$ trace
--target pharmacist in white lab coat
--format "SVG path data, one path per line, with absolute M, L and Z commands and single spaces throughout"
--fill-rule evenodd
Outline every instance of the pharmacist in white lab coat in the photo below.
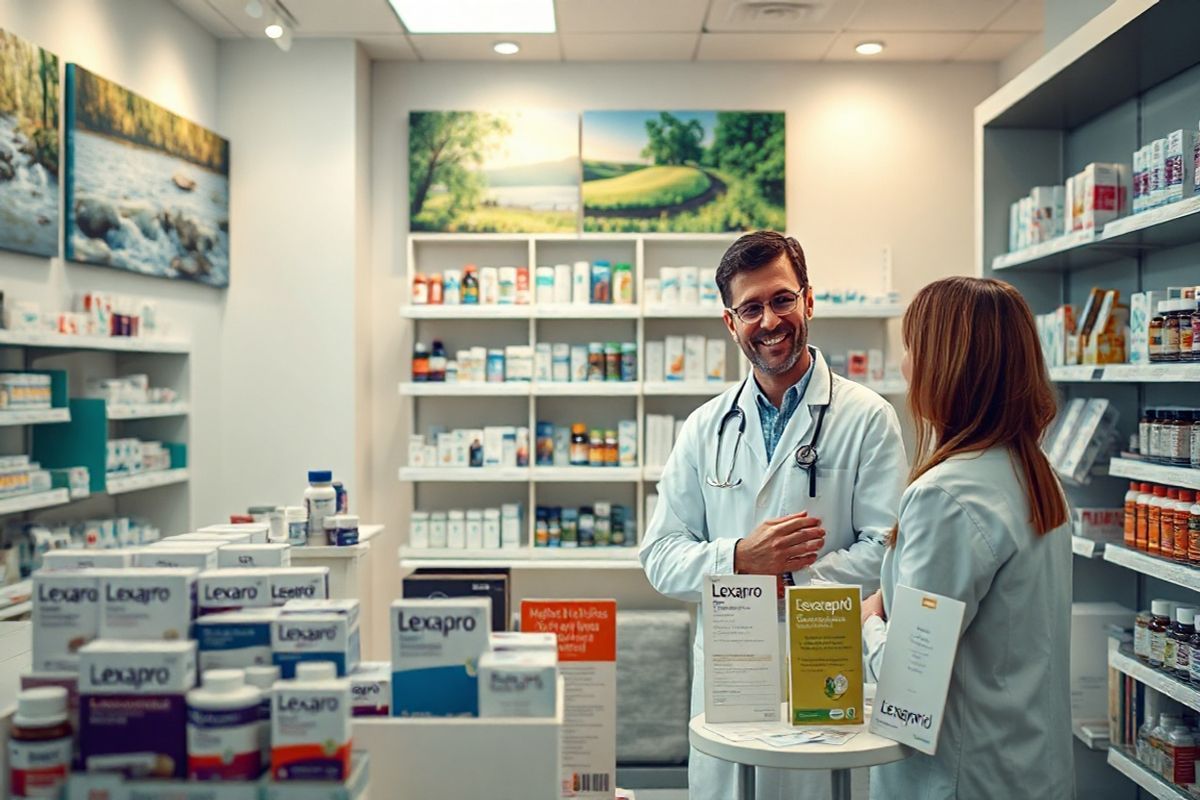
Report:
M 1017 290 L 1001 281 L 949 277 L 919 291 L 904 316 L 905 361 L 918 444 L 912 479 L 901 500 L 898 529 L 882 564 L 882 592 L 864 600 L 864 653 L 868 681 L 880 674 L 887 643 L 886 615 L 898 584 L 955 598 L 966 604 L 935 756 L 921 754 L 871 770 L 871 798 L 1059 800 L 1073 796 L 1070 670 L 1072 555 L 1065 497 L 1039 443 L 1055 414 L 1055 392 L 1048 378 L 1032 314 Z
M 699 603 L 705 576 L 738 572 L 785 576 L 799 584 L 819 580 L 862 585 L 864 597 L 877 589 L 885 539 L 894 524 L 907 465 L 897 416 L 891 405 L 867 388 L 833 374 L 819 350 L 808 346 L 808 323 L 814 307 L 803 252 L 795 240 L 770 231 L 743 235 L 726 253 L 717 272 L 728 330 L 754 367 L 747 381 L 710 401 L 688 416 L 658 485 L 659 498 L 639 554 L 650 583 L 664 595 Z M 758 769 L 756 780 L 757 798 L 774 800 L 830 797 L 829 773 Z M 730 800 L 737 792 L 736 766 L 692 750 L 688 761 L 691 800 Z M 693 715 L 704 710 L 702 629 L 698 625 L 694 648 Z M 804 470 L 810 460 L 815 449 L 816 464 Z

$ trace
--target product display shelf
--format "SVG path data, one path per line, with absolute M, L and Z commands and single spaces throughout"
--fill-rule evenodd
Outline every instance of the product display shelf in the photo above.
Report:
M 185 402 L 173 402 L 171 403 L 113 404 L 106 405 L 106 413 L 109 420 L 129 420 L 185 416 L 189 415 L 189 404 Z
M 403 382 L 399 384 L 400 396 L 423 397 L 496 397 L 529 396 L 531 389 L 530 382 L 442 382 Z
M 641 316 L 641 311 L 639 306 L 635 304 L 536 304 L 532 305 L 534 319 L 636 319 Z
M 816 302 L 814 306 L 814 320 L 857 319 L 889 319 L 901 317 L 904 307 L 897 304 L 869 303 L 848 303 Z M 641 316 L 649 319 L 722 319 L 724 308 L 718 306 L 646 305 Z
M 1133 749 L 1123 746 L 1113 746 L 1108 749 L 1107 763 L 1130 779 L 1157 800 L 1194 800 L 1194 795 L 1168 782 L 1149 770 L 1136 759 Z
M 1051 379 L 1058 383 L 1089 383 L 1093 382 L 1116 383 L 1177 383 L 1200 382 L 1200 364 L 1190 363 L 1178 364 L 1135 364 L 1081 365 L 1053 367 L 1049 370 Z
M 595 467 L 575 466 L 559 467 L 533 466 L 530 471 L 533 481 L 544 483 L 596 483 L 635 482 L 640 480 L 641 470 L 637 467 Z
M 505 468 L 483 467 L 477 468 L 465 467 L 400 467 L 399 476 L 400 481 L 425 482 L 525 482 L 530 480 L 530 468 Z
M 183 468 L 154 471 L 124 476 L 106 476 L 106 492 L 110 495 L 116 495 L 187 482 L 189 478 L 188 469 Z
M 1117 544 L 1110 544 L 1104 548 L 1103 557 L 1105 561 L 1122 566 L 1139 573 L 1171 583 L 1195 591 L 1200 591 L 1200 568 L 1167 560 Z
M 402 545 L 399 549 L 400 568 L 405 572 L 425 568 L 451 568 L 462 569 L 485 568 L 504 568 L 530 570 L 567 569 L 598 570 L 607 569 L 640 571 L 642 567 L 638 558 L 638 547 L 620 547 L 555 548 L 526 546 L 493 550 L 477 550 L 438 548 L 415 548 Z
M 38 348 L 90 350 L 104 350 L 118 352 L 156 353 L 173 354 L 187 354 L 190 350 L 190 342 L 182 339 L 147 337 L 110 337 L 82 336 L 54 333 L 10 331 L 0 329 L 0 346 Z
M 1131 648 L 1126 645 L 1118 649 L 1110 649 L 1108 653 L 1108 662 L 1110 667 L 1142 684 L 1170 697 L 1180 703 L 1192 709 L 1200 711 L 1200 689 L 1190 684 L 1141 662 L 1134 654 Z
M 679 396 L 714 397 L 739 384 L 739 381 L 663 381 L 661 382 L 647 382 L 643 384 L 643 393 L 649 396 Z
M 642 383 L 635 381 L 592 381 L 586 382 L 536 382 L 532 384 L 532 395 L 537 396 L 547 397 L 564 396 L 589 397 L 635 397 L 642 392 Z
M 70 422 L 70 412 L 68 408 L 50 408 L 46 409 L 12 410 L 0 411 L 0 427 Z
M 68 504 L 71 500 L 68 489 L 61 488 L 49 491 L 20 495 L 3 499 L 0 499 L 0 515 L 8 515 Z
M 30 613 L 32 609 L 31 595 L 32 591 L 32 582 L 27 579 L 0 589 L 0 621 L 11 621 Z M 0 662 L 4 662 L 4 658 L 0 657 Z
M 663 464 L 656 466 L 644 466 L 642 469 L 642 480 L 656 482 L 662 479 L 664 468 Z
M 1074 555 L 1084 558 L 1093 559 L 1102 559 L 1107 542 L 1077 535 L 1072 535 L 1072 551 Z
M 1200 469 L 1160 465 L 1129 458 L 1111 458 L 1109 470 L 1111 476 L 1177 487 L 1200 490 Z

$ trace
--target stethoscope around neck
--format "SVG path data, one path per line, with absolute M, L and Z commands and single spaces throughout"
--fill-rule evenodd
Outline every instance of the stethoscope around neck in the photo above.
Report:
M 734 488 L 743 482 L 741 478 L 733 479 L 739 449 L 746 427 L 746 416 L 739 404 L 740 397 L 749 379 L 748 376 L 741 384 L 734 396 L 730 407 L 721 418 L 718 428 L 713 474 L 706 478 L 706 483 L 712 488 Z M 818 413 L 817 424 L 810 443 L 798 445 L 793 457 L 796 467 L 807 472 L 809 479 L 809 498 L 816 498 L 816 468 L 819 456 L 817 445 L 821 434 L 826 413 L 832 402 L 833 383 L 831 379 L 827 402 Z M 737 419 L 737 432 L 728 470 L 723 481 L 718 479 L 723 435 L 727 425 L 732 419 Z

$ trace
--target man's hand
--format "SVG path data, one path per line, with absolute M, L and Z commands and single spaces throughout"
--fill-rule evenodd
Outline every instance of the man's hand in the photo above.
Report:
M 763 522 L 748 536 L 736 542 L 734 554 L 734 572 L 741 574 L 779 575 L 809 567 L 816 561 L 818 553 L 824 543 L 825 532 L 819 519 L 807 517 L 807 511 Z
M 877 616 L 886 621 L 881 590 L 877 590 L 875 593 L 862 601 L 861 608 L 862 621 L 865 622 L 870 616 Z

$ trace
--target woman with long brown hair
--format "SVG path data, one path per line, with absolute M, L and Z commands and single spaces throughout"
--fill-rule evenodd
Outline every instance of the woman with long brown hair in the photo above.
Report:
M 1073 794 L 1069 667 L 1072 556 L 1063 491 L 1039 444 L 1057 409 L 1030 309 L 1016 289 L 1002 281 L 957 277 L 933 282 L 918 293 L 903 317 L 904 371 L 910 385 L 909 404 L 916 426 L 918 451 L 882 567 L 882 590 L 864 603 L 864 646 L 868 675 L 878 674 L 888 633 L 884 619 L 896 586 L 902 585 L 958 599 L 966 604 L 937 751 L 871 770 L 871 798 L 1070 798 Z

